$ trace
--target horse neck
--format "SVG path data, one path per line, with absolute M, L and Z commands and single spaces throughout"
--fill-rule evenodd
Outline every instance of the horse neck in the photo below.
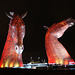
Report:
M 65 58 L 69 58 L 70 56 L 65 48 L 58 40 L 58 38 L 51 34 L 49 33 L 51 32 L 47 32 L 45 38 L 45 43 L 46 49 L 50 50 L 54 53 L 58 53 L 60 55 L 57 57 L 60 57 L 64 59 Z M 65 57 L 64 55 L 65 53 Z
M 13 38 L 10 36 L 12 35 L 11 32 L 10 25 L 9 28 L 8 33 L 5 45 L 7 46 L 11 46 L 15 43 L 13 43 Z

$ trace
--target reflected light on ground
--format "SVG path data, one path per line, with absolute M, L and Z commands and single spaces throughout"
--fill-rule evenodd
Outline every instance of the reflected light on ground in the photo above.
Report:
M 59 64 L 59 60 L 57 58 L 56 60 L 56 64 Z
M 3 68 L 3 64 L 2 63 L 1 68 Z
M 8 67 L 8 61 L 6 61 L 5 66 L 6 67 Z
M 65 65 L 68 65 L 68 61 L 67 58 L 64 62 Z
M 10 63 L 9 67 L 13 67 L 13 63 Z
M 60 65 L 63 65 L 63 59 L 60 59 Z
M 14 66 L 16 67 L 19 67 L 19 64 L 17 63 L 16 62 Z

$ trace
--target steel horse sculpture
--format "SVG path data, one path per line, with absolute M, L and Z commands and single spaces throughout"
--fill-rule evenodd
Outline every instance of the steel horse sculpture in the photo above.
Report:
M 7 37 L 5 45 L 3 51 L 1 58 L 0 66 L 1 68 L 8 67 L 23 67 L 22 57 L 22 53 L 24 49 L 23 43 L 23 39 L 25 35 L 25 26 L 23 20 L 23 19 L 27 14 L 27 12 L 21 16 L 20 16 L 16 14 L 13 13 L 15 12 L 10 12 L 9 16 L 8 14 L 6 14 L 10 19 L 9 28 Z
M 62 44 L 58 41 L 58 38 L 62 37 L 62 36 L 66 30 L 70 27 L 74 25 L 75 20 L 71 18 L 69 18 L 59 23 L 54 24 L 50 27 L 44 26 L 45 29 L 48 29 L 45 36 L 45 46 L 48 59 L 48 63 L 50 64 L 54 64 L 57 63 L 55 64 L 67 65 L 71 62 L 74 63 L 74 61 L 69 54 Z

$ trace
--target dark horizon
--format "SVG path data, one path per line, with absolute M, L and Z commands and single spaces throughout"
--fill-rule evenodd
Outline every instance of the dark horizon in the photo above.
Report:
M 74 11 L 75 7 L 75 1 L 65 0 L 67 1 L 63 0 L 63 2 L 59 0 L 55 1 L 56 0 L 44 1 L 43 2 L 39 0 L 34 1 L 36 0 L 32 0 L 28 1 L 26 0 L 18 1 L 20 0 L 13 2 L 15 1 L 6 0 L 8 1 L 1 1 L 0 4 L 0 58 L 5 44 L 8 32 L 8 29 L 10 20 L 5 14 L 6 11 L 7 13 L 11 11 L 15 12 L 16 13 L 21 15 L 22 14 L 27 11 L 28 11 L 28 12 L 27 16 L 23 19 L 26 26 L 26 34 L 24 40 L 24 47 L 23 56 L 22 54 L 24 63 L 25 61 L 29 61 L 30 57 L 33 57 L 34 60 L 37 60 L 37 57 L 41 57 L 41 59 L 46 59 L 47 61 L 47 58 L 45 48 L 45 35 L 47 30 L 42 27 L 45 25 L 50 27 L 52 24 L 57 23 L 70 17 L 73 17 L 71 18 L 75 19 L 75 9 Z M 73 27 L 69 28 L 59 40 L 64 46 L 67 50 L 73 59 L 75 60 L 75 52 L 74 48 L 75 42 L 75 35 L 74 37 L 75 31 L 75 24 Z

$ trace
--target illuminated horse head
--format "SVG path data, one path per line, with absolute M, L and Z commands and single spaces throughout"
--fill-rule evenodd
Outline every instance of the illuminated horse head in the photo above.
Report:
M 27 15 L 27 12 L 21 16 L 14 14 L 14 12 L 10 12 L 9 16 L 8 14 L 6 14 L 10 19 L 9 28 L 7 37 L 5 45 L 3 51 L 1 58 L 0 68 L 1 67 L 23 67 L 22 57 L 22 53 L 24 49 L 23 43 L 23 39 L 25 35 L 25 27 L 24 23 L 22 19 Z
M 68 65 L 70 62 L 74 64 L 74 61 L 69 54 L 64 46 L 59 42 L 58 38 L 62 37 L 62 36 L 64 33 L 68 28 L 73 26 L 75 21 L 74 19 L 70 18 L 67 19 L 58 23 L 54 24 L 50 27 L 44 26 L 45 29 L 48 29 L 46 34 L 45 37 L 45 46 L 48 59 L 48 63 L 51 64 L 56 64 L 54 63 L 64 65 Z
M 12 39 L 15 46 L 15 49 L 17 54 L 21 54 L 22 53 L 24 48 L 23 43 L 23 39 L 25 35 L 25 27 L 24 23 L 22 19 L 28 14 L 26 13 L 21 16 L 17 15 L 14 14 L 14 12 L 10 12 L 11 16 L 7 14 L 7 15 L 11 20 L 10 19 L 10 24 L 9 25 Z

